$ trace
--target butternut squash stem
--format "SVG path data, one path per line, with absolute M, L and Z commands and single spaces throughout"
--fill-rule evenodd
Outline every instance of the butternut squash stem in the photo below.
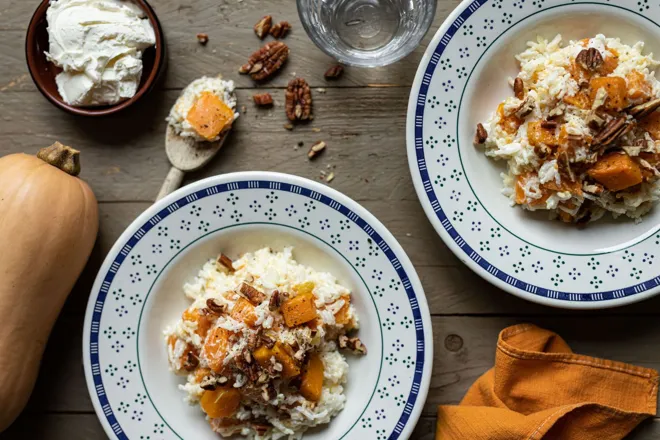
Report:
M 56 167 L 72 176 L 76 176 L 81 172 L 80 159 L 80 152 L 68 146 L 63 145 L 59 142 L 56 142 L 48 147 L 43 148 L 37 153 L 37 157 L 49 164 Z

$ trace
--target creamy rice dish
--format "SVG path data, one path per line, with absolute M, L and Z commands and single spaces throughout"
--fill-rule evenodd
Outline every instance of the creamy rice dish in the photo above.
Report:
M 625 215 L 639 221 L 659 198 L 660 188 L 658 166 L 660 162 L 660 113 L 655 111 L 660 105 L 660 85 L 653 72 L 659 64 L 652 55 L 643 53 L 644 43 L 640 41 L 632 46 L 624 44 L 617 38 L 608 38 L 603 35 L 563 44 L 559 34 L 551 41 L 539 37 L 536 42 L 529 42 L 527 50 L 517 55 L 521 70 L 516 78 L 509 80 L 515 94 L 502 102 L 486 121 L 477 125 L 475 144 L 483 145 L 486 156 L 507 162 L 507 172 L 502 174 L 504 194 L 515 204 L 529 210 L 548 210 L 551 216 L 565 222 L 582 224 L 597 220 L 609 211 L 613 217 Z
M 209 77 L 205 76 L 194 81 L 185 88 L 169 113 L 167 121 L 178 135 L 200 141 L 212 142 L 219 140 L 224 133 L 230 129 L 233 123 L 239 115 L 236 109 L 236 97 L 234 91 L 235 87 L 232 80 L 224 80 L 220 77 Z
M 186 383 L 180 386 L 188 403 L 202 407 L 212 430 L 224 437 L 240 434 L 250 439 L 300 439 L 308 428 L 329 423 L 345 406 L 344 386 L 349 368 L 343 353 L 366 354 L 366 348 L 357 337 L 349 337 L 347 333 L 359 329 L 358 318 L 352 303 L 350 291 L 338 283 L 334 276 L 299 264 L 293 259 L 291 247 L 279 252 L 264 248 L 233 261 L 221 254 L 218 259 L 207 262 L 193 281 L 183 286 L 184 293 L 193 302 L 174 326 L 164 331 L 170 367 L 173 372 L 186 377 Z

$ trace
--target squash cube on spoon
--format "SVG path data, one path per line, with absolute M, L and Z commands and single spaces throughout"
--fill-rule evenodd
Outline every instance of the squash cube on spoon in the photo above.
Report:
M 200 136 L 209 141 L 214 139 L 222 132 L 230 127 L 234 119 L 234 111 L 217 96 L 210 92 L 203 92 L 195 102 L 189 111 L 186 117 L 187 120 L 193 128 Z

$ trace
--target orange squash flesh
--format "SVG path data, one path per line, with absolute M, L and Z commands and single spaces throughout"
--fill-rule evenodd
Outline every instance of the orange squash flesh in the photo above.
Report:
M 202 314 L 199 309 L 188 309 L 183 312 L 182 316 L 182 320 L 186 321 L 195 322 L 197 326 L 195 333 L 199 335 L 200 337 L 205 338 L 212 323 L 212 319 L 206 315 Z
M 559 143 L 558 137 L 555 134 L 555 130 L 553 129 L 542 128 L 541 121 L 533 121 L 528 124 L 527 129 L 528 137 L 530 145 L 535 146 L 539 146 L 540 144 L 544 144 L 548 146 L 557 146 Z
M 200 400 L 200 404 L 204 412 L 211 418 L 221 418 L 233 416 L 240 404 L 241 399 L 241 395 L 240 391 L 230 386 L 216 388 L 215 390 L 208 390 L 204 392 Z
M 217 96 L 210 92 L 202 92 L 189 111 L 186 118 L 196 132 L 202 137 L 207 140 L 212 140 L 217 137 L 220 133 L 231 126 L 234 118 L 234 111 Z
M 637 71 L 631 71 L 626 77 L 627 84 L 628 90 L 628 98 L 635 100 L 640 99 L 645 100 L 650 98 L 652 91 L 650 86 L 646 80 L 645 76 Z
M 625 153 L 614 152 L 603 156 L 592 168 L 587 171 L 588 175 L 611 191 L 619 191 L 641 183 L 643 178 L 640 166 Z
M 660 140 L 660 112 L 656 111 L 651 114 L 640 121 L 639 127 L 648 132 L 654 140 Z
M 346 302 L 344 304 L 335 315 L 335 323 L 342 325 L 346 325 L 350 323 L 351 319 L 349 316 L 349 312 L 351 304 L 350 296 L 343 296 L 340 298 Z
M 264 346 L 259 347 L 252 355 L 263 368 L 267 368 L 270 364 L 271 357 L 273 357 L 283 366 L 282 377 L 289 378 L 296 376 L 300 374 L 300 368 L 292 356 L 284 346 L 282 343 L 278 342 L 270 350 L 268 347 Z
M 317 314 L 314 295 L 310 292 L 305 292 L 290 299 L 283 303 L 281 307 L 281 312 L 284 318 L 285 324 L 289 327 L 294 327 L 298 325 L 303 324 L 316 318 Z
M 257 320 L 257 317 L 255 313 L 255 307 L 246 298 L 240 297 L 236 302 L 233 307 L 231 313 L 231 317 L 238 321 L 246 322 L 244 323 L 250 327 L 254 327 Z
M 324 365 L 320 357 L 317 353 L 312 353 L 310 356 L 308 361 L 303 370 L 301 379 L 300 394 L 308 400 L 316 402 L 320 399 L 322 392 L 322 388 L 324 376 Z
M 230 338 L 232 334 L 229 330 L 217 327 L 210 331 L 205 341 L 201 355 L 207 362 L 210 369 L 217 373 L 221 373 L 224 369 L 224 360 L 227 354 L 230 344 Z
M 591 79 L 590 84 L 590 98 L 592 102 L 595 100 L 599 89 L 603 88 L 607 93 L 607 98 L 604 105 L 605 109 L 620 111 L 627 106 L 627 97 L 628 93 L 626 81 L 624 78 L 615 76 L 613 77 L 600 77 Z

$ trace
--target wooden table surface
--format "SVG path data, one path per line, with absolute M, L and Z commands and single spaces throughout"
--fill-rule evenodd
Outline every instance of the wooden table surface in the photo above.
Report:
M 441 241 L 424 215 L 413 187 L 406 158 L 405 119 L 409 91 L 419 60 L 436 29 L 460 0 L 439 0 L 435 24 L 421 47 L 408 57 L 390 67 L 375 69 L 347 68 L 341 80 L 327 83 L 322 75 L 333 62 L 312 44 L 301 27 L 293 0 L 150 0 L 166 33 L 169 61 L 168 72 L 155 91 L 133 108 L 117 116 L 95 119 L 73 117 L 52 106 L 36 89 L 28 73 L 24 53 L 24 38 L 29 20 L 39 0 L 0 0 L 0 156 L 17 152 L 33 153 L 57 140 L 81 150 L 82 178 L 89 182 L 100 203 L 100 232 L 93 255 L 61 314 L 50 339 L 35 390 L 26 411 L 0 439 L 106 439 L 92 407 L 82 368 L 82 326 L 86 303 L 95 276 L 106 253 L 125 227 L 152 202 L 169 168 L 164 151 L 165 116 L 182 88 L 197 77 L 221 73 L 237 82 L 239 103 L 247 107 L 219 156 L 203 170 L 187 177 L 187 182 L 231 171 L 266 170 L 290 173 L 316 180 L 329 163 L 336 166 L 336 177 L 330 185 L 362 204 L 384 223 L 404 247 L 422 279 L 432 315 L 435 346 L 433 374 L 427 402 L 413 439 L 432 439 L 437 405 L 457 403 L 474 380 L 492 365 L 498 331 L 512 323 L 531 322 L 557 331 L 579 352 L 660 369 L 659 298 L 623 308 L 598 312 L 571 312 L 531 304 L 496 289 L 466 268 Z M 258 89 L 271 92 L 277 102 L 272 110 L 255 109 L 250 100 L 256 85 L 236 70 L 260 44 L 251 27 L 267 12 L 277 20 L 288 20 L 294 28 L 286 40 L 292 52 L 282 73 Z M 326 93 L 313 92 L 315 121 L 292 132 L 285 130 L 284 89 L 294 74 L 306 78 L 313 88 L 326 88 Z M 307 161 L 306 150 L 293 148 L 302 141 L 307 147 L 317 140 L 325 140 L 329 149 L 318 161 Z M 644 422 L 630 438 L 660 438 L 660 420 Z M 210 39 L 206 47 L 197 44 L 197 32 L 206 32 Z

